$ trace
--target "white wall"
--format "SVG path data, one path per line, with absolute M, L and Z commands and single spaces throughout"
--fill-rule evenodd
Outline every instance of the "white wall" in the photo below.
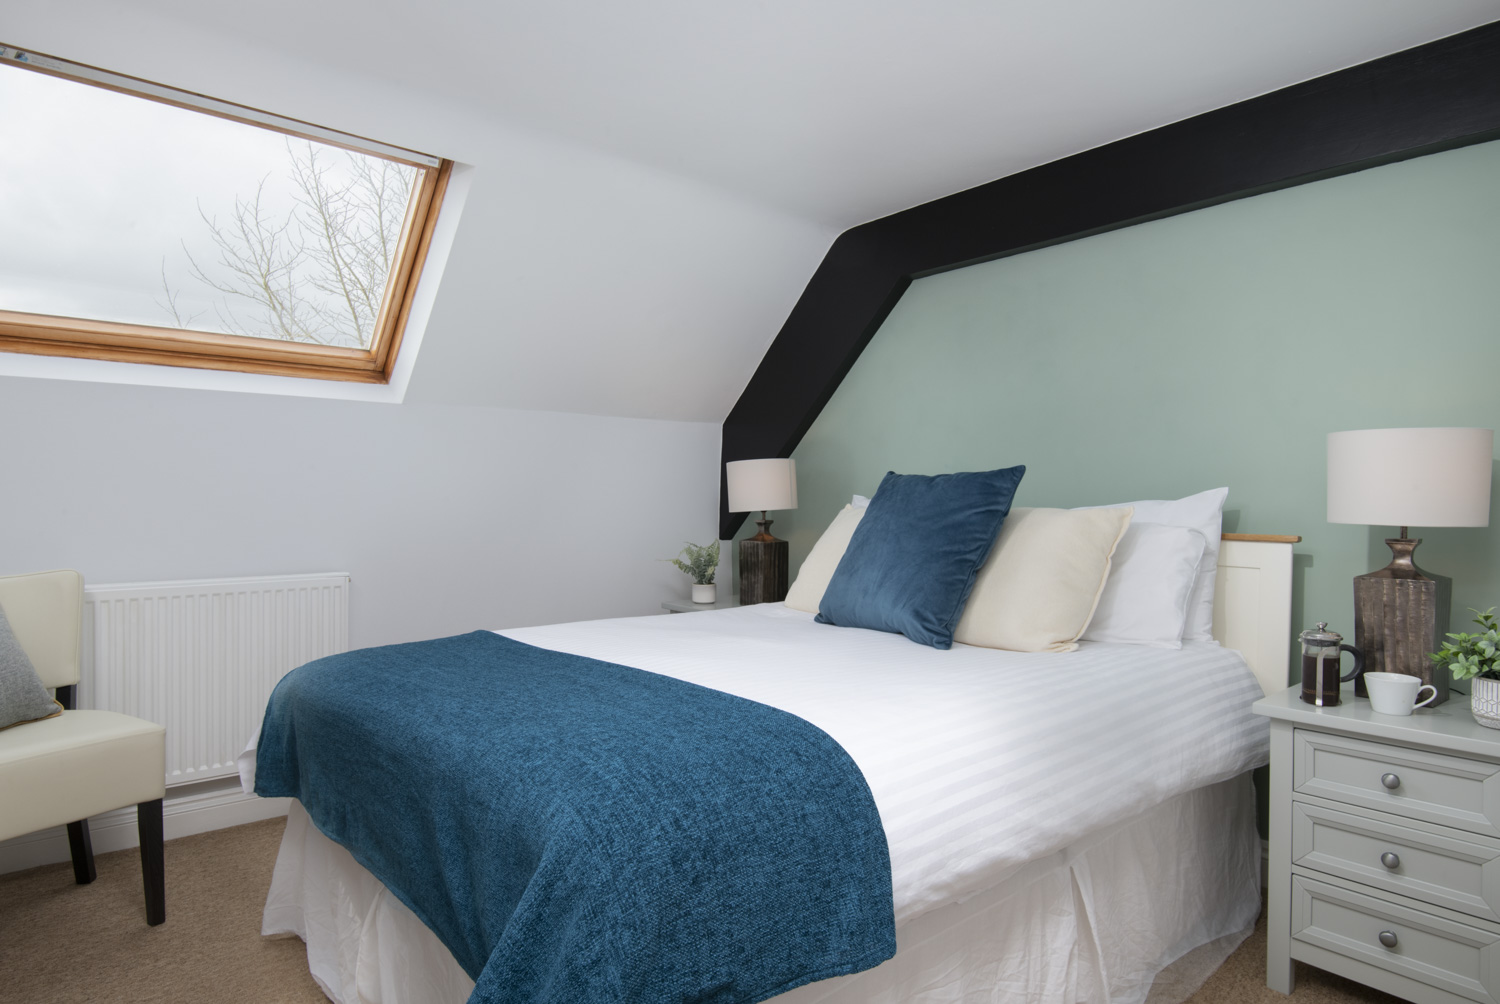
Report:
M 0 377 L 0 426 L 5 444 L 0 493 L 0 574 L 60 567 L 77 567 L 91 583 L 341 570 L 352 573 L 351 644 L 357 647 L 549 621 L 658 612 L 662 599 L 687 597 L 688 579 L 658 559 L 675 555 L 686 537 L 703 543 L 714 538 L 719 426 L 460 406 L 400 406 Z

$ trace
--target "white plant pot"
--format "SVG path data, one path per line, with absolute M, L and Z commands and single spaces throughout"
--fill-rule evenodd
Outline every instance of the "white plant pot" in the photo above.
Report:
M 692 602 L 703 604 L 712 604 L 716 602 L 716 584 L 696 584 L 692 584 Z M 1500 727 L 1499 721 L 1496 727 Z
M 1480 725 L 1491 728 L 1500 729 L 1500 681 L 1482 678 L 1474 678 L 1470 680 L 1471 692 L 1471 710 L 1474 718 Z

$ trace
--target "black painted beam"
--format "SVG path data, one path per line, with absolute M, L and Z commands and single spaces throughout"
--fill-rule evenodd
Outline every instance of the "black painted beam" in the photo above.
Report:
M 790 456 L 912 279 L 1298 184 L 1500 137 L 1500 21 L 1097 148 L 854 227 L 836 239 L 723 425 L 721 461 Z M 745 516 L 728 512 L 721 465 L 720 538 L 732 538 Z

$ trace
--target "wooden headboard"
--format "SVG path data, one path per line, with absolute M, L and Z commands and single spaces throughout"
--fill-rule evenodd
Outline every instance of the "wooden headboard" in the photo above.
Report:
M 1283 691 L 1288 686 L 1291 639 L 1292 547 L 1301 537 L 1225 534 L 1222 539 L 1214 601 L 1212 636 L 1225 647 L 1240 651 L 1267 695 Z

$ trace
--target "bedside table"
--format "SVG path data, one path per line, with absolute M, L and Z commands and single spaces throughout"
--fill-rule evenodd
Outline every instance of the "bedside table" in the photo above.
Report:
M 725 609 L 739 606 L 738 598 L 734 596 L 720 598 L 712 604 L 696 603 L 689 600 L 679 600 L 662 602 L 662 608 L 670 613 L 684 613 L 708 610 Z
M 1293 960 L 1299 960 L 1420 1004 L 1500 1001 L 1500 734 L 1475 723 L 1463 694 L 1435 708 L 1418 708 L 1410 718 L 1377 714 L 1347 686 L 1339 707 L 1319 708 L 1301 702 L 1299 687 L 1257 701 L 1253 710 L 1271 719 L 1270 846 L 1268 885 L 1267 986 L 1287 994 L 1293 990 Z

